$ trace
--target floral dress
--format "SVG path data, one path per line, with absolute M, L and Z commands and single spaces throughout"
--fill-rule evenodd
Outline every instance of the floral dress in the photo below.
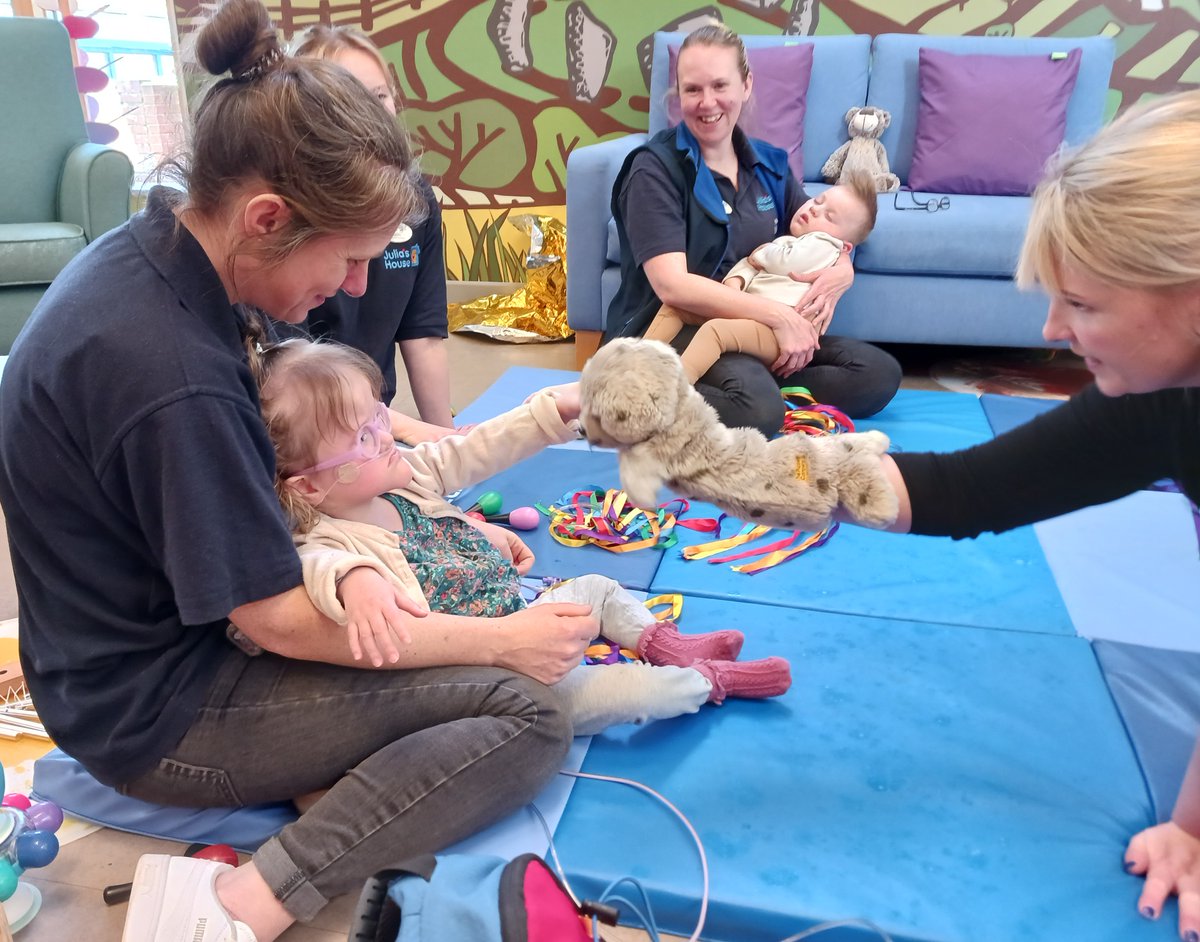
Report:
M 513 613 L 526 607 L 520 592 L 520 579 L 513 565 L 503 557 L 478 529 L 453 516 L 434 517 L 424 514 L 410 501 L 394 493 L 381 495 L 394 506 L 401 519 L 401 526 L 394 531 L 432 611 L 472 617 L 497 617 Z

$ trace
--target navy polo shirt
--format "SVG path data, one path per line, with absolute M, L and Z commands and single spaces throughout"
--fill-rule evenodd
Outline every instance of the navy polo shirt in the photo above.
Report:
M 444 338 L 448 336 L 447 304 L 441 212 L 428 181 L 422 180 L 422 191 L 428 207 L 428 219 L 412 229 L 408 237 L 391 242 L 382 256 L 369 262 L 366 294 L 358 298 L 339 292 L 310 313 L 305 323 L 296 328 L 280 324 L 275 329 L 279 336 L 307 336 L 331 339 L 363 351 L 379 365 L 384 377 L 383 401 L 390 403 L 396 391 L 395 345 L 403 341 L 431 337 Z
M 224 629 L 231 610 L 302 584 L 299 561 L 272 486 L 275 455 L 262 422 L 242 340 L 242 318 L 230 304 L 208 256 L 170 212 L 177 195 L 158 187 L 151 193 L 146 210 L 89 246 L 54 280 L 13 347 L 0 385 L 0 487 L 18 589 L 21 662 L 41 718 L 57 743 L 108 785 L 128 781 L 147 771 L 180 740 L 193 721 L 229 648 Z
M 625 217 L 637 223 L 626 227 L 633 258 L 639 266 L 659 255 L 675 252 L 686 253 L 687 229 L 685 219 L 685 199 L 656 155 L 646 151 L 635 157 L 620 197 L 624 201 Z M 713 178 L 728 209 L 730 221 L 730 238 L 725 256 L 716 274 L 717 279 L 723 278 L 736 262 L 777 235 L 777 212 L 770 195 L 752 170 L 740 163 L 736 189 L 728 178 L 714 172 Z M 793 176 L 789 175 L 786 185 L 786 206 L 783 216 L 785 233 L 791 217 L 808 198 Z

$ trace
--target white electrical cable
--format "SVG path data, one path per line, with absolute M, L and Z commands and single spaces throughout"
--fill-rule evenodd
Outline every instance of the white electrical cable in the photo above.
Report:
M 577 778 L 618 783 L 643 791 L 658 800 L 673 812 L 685 826 L 696 844 L 702 869 L 703 889 L 698 923 L 687 942 L 697 942 L 706 920 L 709 897 L 709 871 L 706 853 L 698 833 L 684 814 L 667 798 L 648 786 L 630 779 L 588 773 L 560 770 L 559 774 Z M 874 932 L 885 942 L 893 942 L 892 937 L 882 928 L 865 918 L 852 918 L 822 923 L 788 937 L 780 942 L 802 942 L 824 932 L 838 928 L 860 926 Z M 611 883 L 602 896 L 601 903 L 613 898 L 620 901 L 639 916 L 652 939 L 658 940 L 657 928 L 652 913 L 648 916 L 629 900 L 619 896 L 609 896 L 610 891 L 622 882 L 629 882 L 639 890 L 649 911 L 649 900 L 643 887 L 634 878 L 624 877 Z M 570 886 L 558 856 L 551 831 L 544 817 L 538 808 L 531 803 L 530 807 L 541 823 L 546 835 L 553 864 L 568 893 L 577 906 L 581 908 L 581 903 Z
M 560 774 L 577 778 L 618 783 L 640 790 L 654 797 L 674 813 L 685 826 L 695 842 L 701 863 L 703 888 L 699 915 L 696 926 L 687 942 L 698 942 L 706 920 L 709 897 L 709 872 L 707 858 L 703 845 L 697 832 L 685 815 L 667 798 L 648 786 L 630 779 L 579 772 L 560 770 Z

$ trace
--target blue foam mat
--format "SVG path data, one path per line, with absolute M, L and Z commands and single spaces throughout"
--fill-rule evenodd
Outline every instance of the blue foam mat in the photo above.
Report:
M 977 397 L 967 394 L 912 390 L 900 390 L 889 405 L 877 415 L 856 422 L 856 431 L 876 429 L 886 432 L 892 440 L 892 450 L 908 452 L 929 451 L 948 451 L 971 446 L 992 437 L 990 425 Z
M 558 501 L 568 489 L 596 486 L 602 489 L 619 488 L 616 454 L 607 450 L 578 450 L 553 448 L 546 450 L 463 492 L 455 503 L 468 508 L 479 494 L 488 490 L 497 490 L 502 496 L 504 509 L 539 503 L 546 504 Z M 550 536 L 544 519 L 537 530 L 519 533 L 536 556 L 531 576 L 564 578 L 601 571 L 629 588 L 644 590 L 648 588 L 661 561 L 662 552 L 657 550 L 641 550 L 624 553 L 613 553 L 594 546 L 568 547 L 558 543 Z
M 980 402 L 994 435 L 998 436 L 1062 404 L 1063 400 L 989 394 L 980 397 Z
M 898 537 L 845 526 L 824 546 L 772 569 L 751 575 L 734 572 L 728 564 L 684 560 L 677 551 L 668 551 L 651 587 L 655 592 L 674 591 L 819 610 L 958 625 L 1072 634 L 1074 630 L 1034 532 L 1028 528 L 957 543 L 940 537 Z M 991 438 L 991 429 L 979 400 L 971 395 L 902 390 L 882 413 L 856 424 L 859 430 L 877 428 L 889 434 L 897 451 L 946 450 L 973 445 Z M 716 516 L 715 507 L 693 504 L 691 517 Z M 709 535 L 691 533 L 681 538 L 681 546 L 707 542 Z M 786 535 L 778 532 L 751 545 L 758 548 Z M 726 527 L 725 536 L 737 530 Z
M 1095 641 L 1094 649 L 1136 752 L 1149 790 L 1156 818 L 1160 822 L 1169 819 L 1200 728 L 1200 653 L 1175 651 L 1109 641 Z
M 901 939 L 976 942 L 1081 939 L 1128 942 L 1174 939 L 1174 903 L 1157 924 L 1139 918 L 1134 907 L 1143 882 L 1120 868 L 1127 838 L 1152 820 L 1140 771 L 1089 645 L 1079 638 L 997 631 L 964 632 L 937 626 L 805 612 L 706 599 L 686 600 L 683 629 L 696 632 L 739 623 L 750 632 L 744 657 L 781 653 L 793 663 L 794 688 L 779 701 L 738 702 L 639 729 L 624 727 L 594 738 L 583 770 L 633 778 L 663 792 L 693 821 L 705 842 L 713 872 L 707 939 L 771 942 L 826 919 L 867 916 Z M 618 876 L 633 875 L 649 887 L 662 928 L 684 935 L 694 926 L 701 877 L 691 842 L 673 817 L 640 794 L 603 783 L 579 783 L 556 835 L 559 853 L 578 892 L 593 895 Z
M 713 535 L 681 530 L 680 547 L 665 552 L 651 588 L 655 592 L 679 592 L 816 610 L 946 624 L 1071 635 L 1075 632 L 1034 529 L 1027 528 L 960 541 L 937 537 L 900 536 L 844 526 L 826 544 L 768 570 L 751 575 L 732 571 L 732 563 L 684 560 L 679 549 L 708 541 Z M 729 552 L 763 546 L 788 535 L 783 530 Z M 709 505 L 693 504 L 688 517 L 716 516 L 717 510 Z M 736 525 L 725 524 L 723 534 L 737 533 Z
M 249 854 L 298 816 L 293 804 L 284 802 L 234 809 L 219 808 L 201 809 L 161 806 L 125 796 L 96 780 L 75 760 L 57 748 L 35 762 L 33 788 L 38 797 L 52 801 L 71 813 L 88 821 L 143 835 L 171 839 L 186 843 L 197 842 L 209 844 L 224 843 Z

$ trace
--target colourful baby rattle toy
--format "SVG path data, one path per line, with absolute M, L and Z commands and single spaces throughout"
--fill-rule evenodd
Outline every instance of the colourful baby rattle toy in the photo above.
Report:
M 29 923 L 40 909 L 41 897 L 36 887 L 18 880 L 24 870 L 48 866 L 55 858 L 59 850 L 59 841 L 55 834 L 63 823 L 63 812 L 56 804 L 49 802 L 33 802 L 27 796 L 17 793 L 8 793 L 0 803 L 0 898 L 12 931 L 19 930 Z M 0 768 L 0 790 L 3 790 L 3 772 Z
M 540 515 L 536 508 L 527 506 L 516 508 L 506 514 L 499 513 L 503 503 L 502 495 L 495 491 L 485 491 L 466 512 L 466 516 L 485 521 L 508 526 L 518 530 L 535 530 L 540 522 Z

